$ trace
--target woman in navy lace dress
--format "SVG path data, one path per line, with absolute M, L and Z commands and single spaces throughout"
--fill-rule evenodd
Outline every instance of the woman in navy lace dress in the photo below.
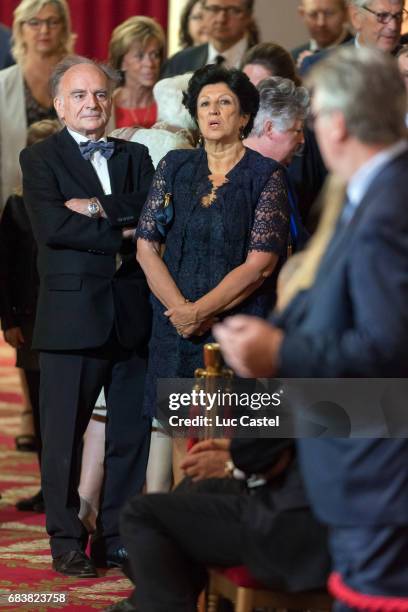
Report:
M 138 227 L 138 259 L 145 273 L 152 292 L 153 322 L 146 392 L 146 407 L 150 414 L 155 415 L 156 381 L 158 377 L 193 377 L 195 368 L 202 366 L 202 346 L 212 340 L 211 327 L 214 320 L 238 312 L 265 317 L 274 303 L 277 270 L 285 257 L 289 227 L 287 192 L 282 168 L 278 163 L 244 147 L 242 141 L 251 131 L 259 103 L 259 94 L 244 73 L 212 65 L 197 70 L 191 79 L 185 99 L 185 105 L 198 124 L 204 147 L 194 150 L 178 150 L 169 152 L 159 164 Z M 163 259 L 160 254 L 164 243 L 165 249 Z

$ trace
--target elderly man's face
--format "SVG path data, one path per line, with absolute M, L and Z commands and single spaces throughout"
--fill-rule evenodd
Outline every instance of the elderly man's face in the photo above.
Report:
M 221 51 L 230 47 L 239 41 L 245 34 L 248 28 L 250 21 L 250 15 L 246 9 L 246 4 L 245 0 L 205 0 L 203 4 L 205 19 L 205 27 L 209 35 L 209 40 Z
M 95 66 L 88 64 L 79 64 L 70 68 L 62 77 L 54 104 L 58 115 L 69 128 L 92 139 L 97 139 L 103 136 L 107 124 L 110 116 L 111 106 L 111 97 L 107 78 L 103 72 Z
M 299 7 L 299 12 L 303 19 L 312 39 L 316 41 L 319 46 L 323 48 L 331 45 L 339 39 L 344 29 L 348 16 L 345 4 L 342 0 L 304 0 Z
M 359 34 L 359 43 L 366 46 L 374 47 L 386 52 L 392 52 L 398 45 L 401 33 L 403 2 L 402 0 L 373 0 L 367 3 L 363 8 L 352 7 L 350 13 L 352 22 L 354 27 Z M 388 23 L 382 23 L 384 13 L 393 15 Z

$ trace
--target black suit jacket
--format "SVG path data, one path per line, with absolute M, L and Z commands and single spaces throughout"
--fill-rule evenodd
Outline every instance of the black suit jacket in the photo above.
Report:
M 305 51 L 310 51 L 311 43 L 311 41 L 308 41 L 308 42 L 297 47 L 291 50 L 291 54 L 296 64 L 299 55 Z M 347 34 L 340 44 L 341 45 L 350 41 L 354 39 L 353 35 L 351 33 L 347 33 Z M 315 52 L 318 53 L 319 51 Z M 332 47 L 335 48 L 337 47 Z
M 38 246 L 38 263 L 40 278 L 40 288 L 33 347 L 42 350 L 74 350 L 99 347 L 104 344 L 115 325 L 121 345 L 130 349 L 146 341 L 150 330 L 150 311 L 148 303 L 148 288 L 142 271 L 135 259 L 135 246 L 128 241 L 122 241 L 122 228 L 136 225 L 150 186 L 154 170 L 147 150 L 144 146 L 115 139 L 115 152 L 108 162 L 112 191 L 112 195 L 105 195 L 91 162 L 83 159 L 77 144 L 66 129 L 23 151 L 20 156 L 23 178 L 24 199 Z M 63 203 L 72 198 L 89 198 L 97 196 L 108 217 L 95 219 L 70 211 Z M 123 263 L 116 272 L 116 256 L 122 249 Z
M 289 591 L 298 591 L 324 587 L 330 568 L 326 528 L 316 520 L 312 514 L 301 479 L 296 454 L 288 466 L 281 475 L 272 479 L 268 484 L 254 489 L 244 507 L 242 519 L 242 551 L 244 562 L 254 576 L 267 585 L 274 586 L 271 582 L 271 577 L 280 577 L 280 587 Z M 261 438 L 257 439 L 232 439 L 230 451 L 234 464 L 248 475 L 265 473 L 276 464 L 284 449 L 293 449 L 293 440 Z
M 11 53 L 11 31 L 2 24 L 0 24 L 0 69 L 6 68 L 16 63 Z
M 208 53 L 208 43 L 205 44 L 181 50 L 169 58 L 163 65 L 161 71 L 161 78 L 166 78 L 186 73 L 191 71 L 193 72 L 207 63 Z
M 17 195 L 11 195 L 7 201 L 0 222 L 0 314 L 2 329 L 4 330 L 21 325 L 23 319 L 28 317 L 33 320 L 35 315 L 39 281 L 36 266 L 36 258 L 37 252 L 36 245 L 22 197 Z
M 280 377 L 319 378 L 337 377 L 408 378 L 408 185 L 406 178 L 408 171 L 408 152 L 405 152 L 379 171 L 349 223 L 338 228 L 321 262 L 314 285 L 307 291 L 299 293 L 275 322 L 286 331 L 280 353 Z M 408 524 L 408 439 L 328 439 L 299 441 L 304 477 L 315 509 L 321 519 L 329 524 L 355 526 Z

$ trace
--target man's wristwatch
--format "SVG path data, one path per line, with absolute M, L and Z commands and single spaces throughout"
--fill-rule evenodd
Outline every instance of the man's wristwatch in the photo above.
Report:
M 97 218 L 101 216 L 101 207 L 97 198 L 94 197 L 89 199 L 89 203 L 87 208 L 88 210 L 89 216 L 92 218 Z

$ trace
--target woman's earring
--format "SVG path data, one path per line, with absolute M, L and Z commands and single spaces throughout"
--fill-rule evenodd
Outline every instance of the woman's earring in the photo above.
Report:
M 201 148 L 203 146 L 204 142 L 204 140 L 202 135 L 200 132 L 198 140 L 198 144 Z
M 245 139 L 244 127 L 242 125 L 239 130 L 239 138 L 241 141 Z

